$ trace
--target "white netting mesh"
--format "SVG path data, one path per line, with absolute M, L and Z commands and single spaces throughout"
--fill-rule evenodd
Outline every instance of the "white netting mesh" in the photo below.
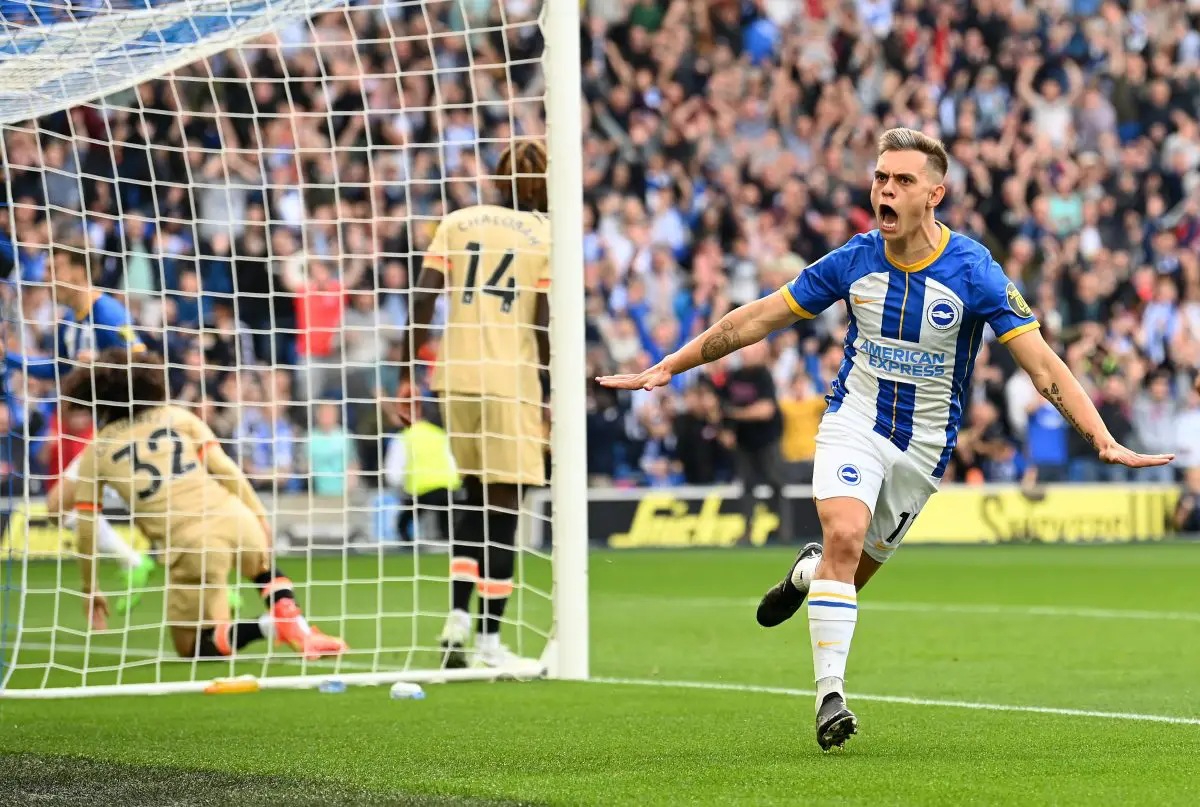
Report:
M 321 0 L 107 2 L 90 4 L 0 2 L 0 127 L 6 198 L 0 217 L 0 275 L 5 276 L 8 435 L 2 464 L 11 493 L 0 554 L 4 607 L 0 679 L 11 689 L 208 679 L 231 671 L 271 675 L 333 669 L 333 661 L 306 665 L 294 654 L 253 644 L 235 661 L 175 660 L 165 616 L 166 573 L 160 564 L 129 614 L 113 615 L 105 631 L 87 628 L 71 532 L 47 522 L 45 496 L 94 425 L 60 416 L 56 398 L 66 365 L 52 366 L 55 353 L 102 349 L 109 336 L 62 329 L 73 301 L 51 271 L 66 245 L 84 246 L 92 288 L 114 296 L 131 314 L 138 335 L 169 366 L 173 400 L 200 415 L 250 478 L 271 515 L 281 568 L 292 577 L 310 621 L 347 639 L 352 649 L 337 669 L 371 672 L 438 667 L 437 637 L 448 608 L 447 510 L 432 493 L 419 509 L 402 489 L 413 466 L 393 452 L 401 347 L 411 315 L 411 291 L 437 224 L 452 210 L 501 200 L 492 182 L 500 153 L 519 139 L 545 139 L 540 3 L 532 0 L 407 0 L 343 4 Z M 541 653 L 552 625 L 549 556 L 530 548 L 520 552 L 503 638 L 525 657 Z M 100 562 L 100 582 L 113 601 L 130 591 L 112 557 Z M 149 547 L 118 515 L 113 522 L 135 549 L 163 560 L 162 546 Z M 261 613 L 257 590 L 243 584 L 243 616 Z M 422 381 L 438 350 L 435 339 L 417 376 Z M 424 413 L 436 419 L 438 408 L 426 388 Z M 522 511 L 522 522 L 545 517 L 540 508 Z M 462 507 L 452 495 L 449 516 Z

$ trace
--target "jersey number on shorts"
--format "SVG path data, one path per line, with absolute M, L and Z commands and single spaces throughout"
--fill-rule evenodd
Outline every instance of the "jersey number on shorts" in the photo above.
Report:
M 143 460 L 139 454 L 137 443 L 130 443 L 112 455 L 115 462 L 131 456 L 134 473 L 143 472 L 149 475 L 150 481 L 146 486 L 136 492 L 138 499 L 144 500 L 154 495 L 161 488 L 165 474 L 157 465 Z M 167 439 L 172 443 L 172 453 L 170 477 L 178 477 L 195 469 L 198 465 L 194 461 L 183 462 L 183 441 L 179 434 L 173 430 L 165 427 L 152 432 L 147 439 L 145 445 L 150 453 L 158 453 L 160 449 L 160 440 Z
M 505 276 L 515 258 L 515 251 L 509 248 L 504 254 L 480 292 L 498 297 L 502 300 L 501 310 L 505 313 L 510 312 L 516 296 L 516 284 L 515 277 L 509 275 L 505 283 Z M 477 285 L 482 246 L 479 242 L 471 241 L 466 246 L 470 255 L 465 286 L 462 296 L 462 303 L 468 305 L 473 303 Z
M 908 512 L 901 512 L 898 526 L 888 537 L 884 539 L 884 543 L 890 546 L 898 541 L 905 534 L 907 527 L 911 525 L 910 519 L 912 514 Z

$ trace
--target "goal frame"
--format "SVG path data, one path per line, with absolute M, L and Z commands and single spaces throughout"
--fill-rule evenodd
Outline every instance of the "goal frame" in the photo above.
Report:
M 552 430 L 551 435 L 552 471 L 551 499 L 553 599 L 554 625 L 546 658 L 549 676 L 570 680 L 585 680 L 589 672 L 588 555 L 586 444 L 585 325 L 583 251 L 581 62 L 580 57 L 580 6 L 578 2 L 547 0 L 543 8 L 544 22 L 548 164 L 549 214 L 552 232 L 550 309 Z
M 552 468 L 550 524 L 554 538 L 551 550 L 552 625 L 538 668 L 514 670 L 453 670 L 419 669 L 391 672 L 276 676 L 253 679 L 243 691 L 315 688 L 332 679 L 351 685 L 378 685 L 398 682 L 429 683 L 483 679 L 544 677 L 568 680 L 586 680 L 589 676 L 588 537 L 586 451 L 586 407 L 583 251 L 581 63 L 578 32 L 581 21 L 580 4 L 566 0 L 544 0 L 541 17 L 544 46 L 542 61 L 545 77 L 545 118 L 548 161 L 549 219 L 552 233 L 550 303 L 550 392 L 553 417 L 550 439 Z M 224 679 L 28 689 L 5 688 L 11 668 L 0 673 L 0 699 L 41 699 L 221 692 Z M 63 109 L 158 76 L 184 63 L 178 58 L 155 73 L 119 87 L 98 88 L 89 98 L 70 97 Z M 25 598 L 18 592 L 15 611 L 17 628 L 11 650 L 20 651 Z M 24 560 L 17 580 L 11 568 L 2 571 L 6 584 L 26 588 Z M 262 32 L 258 31 L 223 41 L 219 49 L 232 48 Z M 196 52 L 188 62 L 210 55 L 210 48 Z M 326 3 L 324 12 L 341 4 Z

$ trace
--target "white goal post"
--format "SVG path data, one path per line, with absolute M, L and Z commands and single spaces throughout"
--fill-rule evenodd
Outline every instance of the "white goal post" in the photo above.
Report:
M 589 649 L 580 32 L 580 2 L 569 0 L 105 0 L 85 6 L 67 0 L 45 0 L 0 13 L 0 155 L 5 171 L 0 223 L 0 329 L 5 353 L 0 428 L 0 698 L 134 695 L 503 678 L 588 678 Z M 515 656 L 508 666 L 443 670 L 439 634 L 450 607 L 451 559 L 463 499 L 453 482 L 429 492 L 417 481 L 428 450 L 397 449 L 404 424 L 395 418 L 402 339 L 411 339 L 412 289 L 438 223 L 457 208 L 504 203 L 495 173 L 500 152 L 525 139 L 545 143 L 551 237 L 547 488 L 526 490 L 517 536 L 543 532 L 544 508 L 528 504 L 549 495 L 552 548 L 517 544 L 513 585 L 500 634 Z M 138 505 L 107 497 L 103 508 L 117 541 L 98 548 L 99 586 L 110 604 L 107 625 L 92 623 L 86 610 L 71 519 L 51 510 L 70 485 L 70 462 L 96 428 L 60 406 L 60 384 L 71 367 L 87 364 L 116 334 L 140 342 L 164 358 L 173 402 L 199 413 L 256 487 L 272 525 L 274 556 L 311 624 L 348 640 L 348 652 L 312 662 L 263 640 L 222 659 L 179 658 L 172 643 L 172 542 L 149 542 L 134 526 Z M 256 619 L 263 611 L 257 590 L 234 567 L 228 597 L 237 619 Z M 89 306 L 99 293 L 111 296 L 133 326 L 115 325 Z M 440 423 L 437 396 L 420 370 L 424 419 Z M 69 289 L 58 266 L 81 260 L 88 289 Z M 455 360 L 435 336 L 433 352 L 414 357 L 420 368 Z M 446 307 L 439 302 L 433 325 L 443 326 Z

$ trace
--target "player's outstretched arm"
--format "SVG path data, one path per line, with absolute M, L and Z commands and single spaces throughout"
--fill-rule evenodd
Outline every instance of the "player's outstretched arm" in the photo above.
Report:
M 1175 458 L 1173 454 L 1143 455 L 1121 445 L 1111 435 L 1092 401 L 1066 365 L 1044 340 L 1039 331 L 1033 330 L 1014 337 L 1006 343 L 1018 363 L 1029 375 L 1038 390 L 1095 449 L 1103 461 L 1135 468 L 1165 465 Z
M 654 366 L 640 373 L 599 377 L 595 379 L 603 386 L 624 389 L 650 389 L 668 384 L 673 376 L 723 357 L 745 346 L 759 341 L 772 332 L 797 322 L 800 318 L 790 307 L 780 291 L 732 310 L 711 327 Z

